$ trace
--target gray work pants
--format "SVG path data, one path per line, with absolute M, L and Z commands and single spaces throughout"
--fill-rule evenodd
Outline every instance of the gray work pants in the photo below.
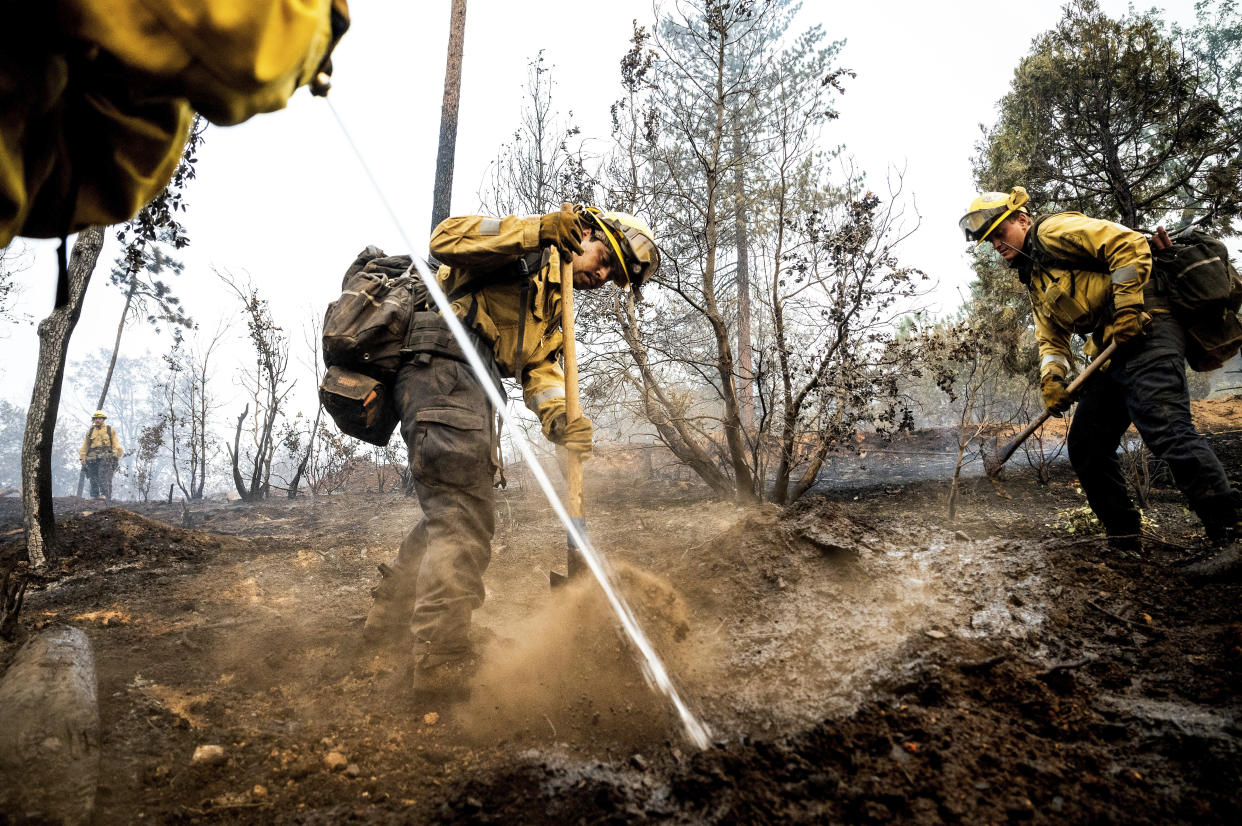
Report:
M 112 481 L 117 465 L 117 461 L 113 455 L 109 454 L 101 457 L 89 457 L 84 464 L 85 474 L 89 484 L 89 494 L 92 498 L 102 497 L 106 500 L 111 501 Z
M 415 594 L 412 630 L 416 645 L 429 647 L 433 653 L 452 653 L 467 649 L 471 612 L 482 605 L 485 593 L 482 576 L 490 561 L 490 542 L 494 532 L 492 409 L 486 395 L 468 365 L 447 357 L 423 353 L 401 367 L 395 382 L 395 398 L 416 492 L 424 515 L 402 542 L 393 570 Z

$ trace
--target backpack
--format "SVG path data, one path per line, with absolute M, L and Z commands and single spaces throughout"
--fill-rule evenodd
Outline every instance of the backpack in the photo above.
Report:
M 399 421 L 391 398 L 391 386 L 402 359 L 401 352 L 413 313 L 427 305 L 426 289 L 420 277 L 414 272 L 410 256 L 386 256 L 378 247 L 368 246 L 348 268 L 342 280 L 342 294 L 327 307 L 322 330 L 322 350 L 327 370 L 319 388 L 320 402 L 341 431 L 347 435 L 380 446 L 386 446 Z
M 1197 229 L 1173 236 L 1173 246 L 1167 250 L 1153 251 L 1153 279 L 1156 292 L 1155 300 L 1165 303 L 1187 333 L 1187 363 L 1196 372 L 1209 372 L 1220 367 L 1242 348 L 1242 323 L 1237 316 L 1242 303 L 1242 279 L 1229 261 L 1226 247 L 1221 240 Z M 1076 271 L 1109 273 L 1106 263 L 1092 257 L 1061 258 L 1047 251 L 1038 239 L 1038 227 L 1048 216 L 1040 216 L 1034 223 L 1032 258 L 1040 267 L 1070 270 L 1071 284 Z
M 320 402 L 341 431 L 347 435 L 381 447 L 387 445 L 400 419 L 392 402 L 390 387 L 384 382 L 338 366 L 328 367 L 319 389 Z
M 438 314 L 430 311 L 429 297 L 421 278 L 414 272 L 410 256 L 385 256 L 382 250 L 370 245 L 349 265 L 343 278 L 341 296 L 329 305 L 323 322 L 322 343 L 326 372 L 318 390 L 321 403 L 343 434 L 380 446 L 386 446 L 400 419 L 392 400 L 392 384 L 404 358 L 420 352 L 433 352 L 464 360 L 464 355 Z M 521 305 L 526 307 L 531 276 L 539 271 L 542 253 L 538 252 L 480 274 L 448 296 L 450 302 L 492 285 L 522 281 Z M 464 321 L 469 328 L 478 304 L 473 304 Z M 411 327 L 413 319 L 419 318 L 425 323 Z M 519 330 L 519 349 L 524 327 Z M 493 378 L 499 384 L 499 372 Z
M 1227 248 L 1219 239 L 1195 229 L 1174 238 L 1172 248 L 1153 252 L 1157 288 L 1168 302 L 1171 311 L 1185 327 L 1187 334 L 1187 359 L 1193 370 L 1204 372 L 1219 368 L 1242 348 L 1242 323 L 1237 315 L 1242 305 L 1242 278 L 1230 262 Z
M 413 312 L 427 306 L 427 291 L 419 275 L 414 272 L 410 256 L 385 257 L 381 249 L 371 246 L 358 256 L 344 274 L 341 296 L 329 305 L 325 314 L 322 330 L 323 358 L 328 367 L 343 367 L 389 383 L 394 378 L 401 362 L 401 351 Z

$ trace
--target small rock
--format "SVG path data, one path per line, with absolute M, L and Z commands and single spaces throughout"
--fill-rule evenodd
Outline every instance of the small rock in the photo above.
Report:
M 195 750 L 192 757 L 192 763 L 203 765 L 216 765 L 224 763 L 226 759 L 224 748 L 219 745 L 200 745 Z
M 437 712 L 432 711 L 425 714 L 423 718 L 424 724 L 430 726 L 434 725 L 438 722 L 440 717 Z
M 252 788 L 252 796 L 256 798 L 260 798 L 264 797 L 269 793 L 265 786 L 257 784 Z
M 360 767 L 355 763 L 350 762 L 346 767 L 344 771 L 345 774 L 350 777 L 358 777 L 361 773 Z
M 944 639 L 948 636 L 945 632 L 933 629 L 929 629 L 924 632 L 926 636 L 935 639 Z
M 641 754 L 635 753 L 629 759 L 630 764 L 636 769 L 640 771 L 646 771 L 648 768 L 648 762 Z
M 960 541 L 967 542 L 971 541 L 970 536 L 963 531 L 957 530 L 954 534 L 954 538 Z
M 347 766 L 349 761 L 343 754 L 338 751 L 330 751 L 324 758 L 324 764 L 327 769 L 334 772 L 344 770 Z

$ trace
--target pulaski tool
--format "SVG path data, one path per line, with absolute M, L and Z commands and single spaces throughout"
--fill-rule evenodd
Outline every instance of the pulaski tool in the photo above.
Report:
M 565 386 L 566 423 L 574 421 L 582 416 L 579 397 L 578 372 L 574 323 L 573 261 L 567 257 L 560 262 L 562 303 L 562 322 Z M 568 452 L 567 477 L 568 491 L 567 512 L 577 530 L 585 536 L 585 518 L 583 496 L 583 458 L 581 452 L 570 448 Z M 550 586 L 557 587 L 580 575 L 588 569 L 572 535 L 567 535 L 567 574 L 549 571 Z M 563 209 L 567 208 L 572 210 L 572 206 L 566 205 Z
M 1012 440 L 993 460 L 986 463 L 985 468 L 988 477 L 994 481 L 1007 461 L 1023 442 L 1024 443 L 1052 414 L 1046 409 Z M 1111 342 L 1067 387 L 1068 394 L 1072 397 L 1076 396 L 1086 381 L 1106 362 L 1110 359 L 1117 349 L 1117 342 Z

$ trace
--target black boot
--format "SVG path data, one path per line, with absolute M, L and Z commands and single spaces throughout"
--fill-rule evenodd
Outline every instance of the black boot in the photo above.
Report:
M 1136 511 L 1132 511 L 1108 519 L 1100 518 L 1104 526 L 1110 548 L 1125 553 L 1141 553 L 1143 549 L 1142 540 L 1141 515 Z
M 371 644 L 403 641 L 409 633 L 414 604 L 414 586 L 404 572 L 381 563 L 378 567 L 382 580 L 372 591 L 373 603 L 368 613 L 363 630 L 364 641 Z
M 1223 544 L 1218 544 L 1214 553 L 1199 561 L 1182 568 L 1182 573 L 1187 579 L 1197 582 L 1230 582 L 1242 579 L 1242 543 L 1237 538 Z
M 1236 490 L 1231 493 L 1197 505 L 1195 509 L 1203 522 L 1208 539 L 1214 549 L 1209 556 L 1182 569 L 1183 574 L 1192 581 L 1207 582 L 1224 582 L 1242 579 L 1242 496 Z

